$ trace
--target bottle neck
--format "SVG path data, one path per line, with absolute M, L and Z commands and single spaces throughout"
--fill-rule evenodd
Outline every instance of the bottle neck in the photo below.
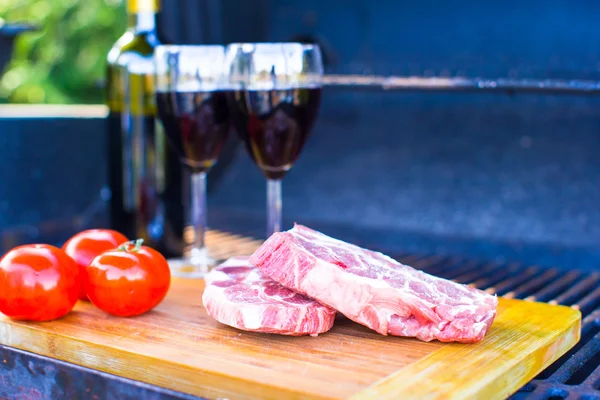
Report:
M 129 29 L 136 33 L 149 32 L 154 32 L 156 29 L 156 12 L 151 12 L 146 11 L 142 12 L 134 13 L 129 14 L 129 21 L 128 23 Z

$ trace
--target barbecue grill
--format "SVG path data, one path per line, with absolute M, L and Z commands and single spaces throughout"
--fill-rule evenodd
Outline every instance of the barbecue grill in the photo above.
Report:
M 352 2 L 285 1 L 278 5 L 263 1 L 224 8 L 221 2 L 188 0 L 166 8 L 161 19 L 166 36 L 177 42 L 219 42 L 304 39 L 321 43 L 326 52 L 326 103 L 310 145 L 286 183 L 286 226 L 297 220 L 335 237 L 384 252 L 416 268 L 505 297 L 562 304 L 579 309 L 583 315 L 581 340 L 575 347 L 513 395 L 513 399 L 600 399 L 600 253 L 598 249 L 600 218 L 598 113 L 600 77 L 597 18 L 600 4 L 588 3 L 577 8 L 564 2 L 533 1 L 512 8 L 501 1 L 475 7 L 467 0 L 449 5 L 435 0 L 424 9 L 405 10 L 399 5 Z M 73 398 L 86 393 L 106 398 L 192 399 L 186 395 L 0 346 L 0 381 L 23 382 L 22 386 L 0 385 L 0 395 L 9 398 L 36 391 L 49 398 Z M 50 200 L 0 218 L 9 228 L 0 232 L 0 253 L 18 243 L 36 241 L 60 243 L 75 230 L 105 224 L 104 175 L 90 173 L 81 187 L 57 195 L 43 188 L 40 197 Z M 263 236 L 264 216 L 263 180 L 233 144 L 214 176 L 209 219 L 213 245 L 243 246 Z M 52 166 L 34 173 L 51 177 L 57 159 L 66 164 L 79 162 L 53 149 L 40 153 L 35 148 L 49 148 L 46 138 L 34 136 L 40 129 L 29 121 L 25 134 L 30 145 L 22 156 L 39 166 Z M 101 116 L 75 121 L 87 131 L 86 146 L 104 146 Z M 365 171 L 347 161 L 399 168 L 376 182 L 390 186 L 382 195 L 374 185 L 361 192 L 362 181 L 379 179 L 384 170 Z M 398 165 L 359 156 L 367 153 L 368 140 L 345 140 L 367 132 L 379 146 L 378 159 L 402 158 Z M 0 191 L 11 205 L 30 194 L 27 186 L 4 186 L 0 180 Z M 66 204 L 73 198 L 90 206 L 57 219 L 54 203 Z M 7 135 L 0 142 L 18 144 L 22 140 L 5 121 Z M 5 164 L 0 165 L 7 175 L 37 168 Z M 352 181 L 334 194 L 322 190 L 333 181 Z M 447 32 L 449 20 L 463 22 L 460 33 Z M 440 191 L 439 173 L 456 183 Z M 564 40 L 552 36 L 546 26 L 557 26 Z M 238 24 L 240 11 L 256 25 Z M 68 136 L 72 147 L 85 143 L 79 136 Z M 385 223 L 391 213 L 379 210 L 394 209 L 398 219 Z M 423 216 L 423 201 L 429 205 L 432 217 Z M 342 155 L 347 156 L 345 167 L 334 168 Z M 386 143 L 397 133 L 401 144 Z M 391 36 L 390 32 L 402 32 L 402 40 Z M 66 130 L 46 122 L 55 132 Z M 439 160 L 445 168 L 430 169 Z M 398 156 L 383 151 L 391 146 Z M 30 222 L 15 227 L 20 218 Z M 380 200 L 396 197 L 397 203 Z M 500 23 L 510 28 L 495 30 Z M 480 211 L 489 205 L 489 215 Z M 499 186 L 510 193 L 495 191 Z
M 581 340 L 575 347 L 513 395 L 511 399 L 596 399 L 600 397 L 600 273 L 554 268 L 545 269 L 534 265 L 529 266 L 518 263 L 496 263 L 452 256 L 406 254 L 393 254 L 397 260 L 422 270 L 454 281 L 474 286 L 499 296 L 567 305 L 579 309 L 583 315 Z M 192 399 L 197 398 L 179 393 L 39 356 L 22 351 L 0 346 L 0 355 L 4 362 L 0 367 L 1 375 L 8 382 L 23 382 L 20 386 L 11 385 L 3 387 L 0 393 L 8 398 L 24 393 L 28 390 L 39 390 L 53 398 L 73 398 L 84 393 L 101 398 Z M 212 230 L 208 235 L 208 243 L 220 258 L 226 258 L 236 251 L 245 251 L 258 243 L 252 238 Z

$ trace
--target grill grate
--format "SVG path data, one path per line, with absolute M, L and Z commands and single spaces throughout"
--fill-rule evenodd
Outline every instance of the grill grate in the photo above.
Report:
M 548 269 L 534 266 L 526 267 L 516 264 L 479 263 L 469 260 L 442 258 L 438 256 L 420 257 L 400 255 L 396 257 L 399 261 L 432 274 L 461 283 L 468 284 L 504 297 L 546 302 L 579 308 L 583 316 L 581 340 L 577 345 L 510 398 L 516 400 L 552 400 L 565 399 L 600 400 L 600 273 L 585 273 L 578 271 L 562 271 L 556 268 Z
M 556 400 L 561 399 L 600 400 L 600 273 L 586 273 L 579 271 L 563 271 L 557 268 L 548 269 L 535 266 L 525 266 L 514 263 L 508 264 L 479 262 L 474 260 L 455 257 L 429 256 L 422 256 L 411 254 L 401 254 L 393 256 L 399 261 L 434 275 L 479 288 L 493 294 L 504 297 L 546 302 L 579 308 L 583 315 L 581 339 L 578 344 L 511 397 L 515 400 Z M 260 245 L 260 241 L 239 235 L 233 235 L 217 231 L 208 231 L 207 244 L 214 257 L 222 259 L 235 255 L 250 254 Z

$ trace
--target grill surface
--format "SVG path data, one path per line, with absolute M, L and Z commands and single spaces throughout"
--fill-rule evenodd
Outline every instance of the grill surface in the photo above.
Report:
M 465 258 L 433 256 L 421 256 L 409 254 L 389 254 L 401 262 L 435 275 L 458 282 L 471 285 L 499 296 L 560 304 L 578 308 L 583 315 L 581 340 L 575 347 L 545 370 L 511 397 L 516 400 L 552 400 L 563 399 L 600 400 L 600 272 L 588 273 L 574 270 L 568 271 L 556 268 L 550 269 L 513 263 L 508 264 L 481 262 Z M 83 374 L 87 377 L 85 381 L 75 379 L 76 385 L 66 384 L 56 378 L 55 385 L 49 385 L 36 374 L 8 374 L 6 378 L 40 391 L 42 398 L 70 398 L 67 393 L 77 393 L 83 395 L 93 388 L 102 388 L 108 385 L 117 393 L 136 393 L 151 390 L 153 398 L 190 398 L 182 394 L 163 394 L 160 388 L 140 388 L 139 384 L 105 374 L 101 376 L 95 371 L 69 365 L 69 373 L 64 372 L 65 376 Z M 249 237 L 212 230 L 207 233 L 207 245 L 215 258 L 224 259 L 236 255 L 251 254 L 262 242 Z M 46 360 L 38 360 L 31 354 L 24 358 L 28 366 L 40 363 L 56 365 L 51 368 L 68 368 Z M 20 389 L 2 386 L 0 390 L 0 399 L 3 395 L 11 397 L 21 394 Z M 26 356 L 17 354 L 17 358 Z
M 562 399 L 600 400 L 600 273 L 587 273 L 575 270 L 566 271 L 558 268 L 544 268 L 513 263 L 506 264 L 483 262 L 463 258 L 434 256 L 421 256 L 409 254 L 397 254 L 392 256 L 401 262 L 434 275 L 479 288 L 488 292 L 500 296 L 570 306 L 581 310 L 583 318 L 581 340 L 576 346 L 511 397 L 511 399 L 557 400 Z M 210 231 L 207 238 L 207 244 L 216 258 L 224 259 L 237 254 L 250 254 L 261 242 L 248 237 L 215 231 Z

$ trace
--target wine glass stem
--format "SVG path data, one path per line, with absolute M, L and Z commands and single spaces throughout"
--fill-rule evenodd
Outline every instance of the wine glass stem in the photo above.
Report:
M 205 233 L 207 222 L 206 182 L 206 172 L 193 172 L 191 176 L 191 190 L 192 194 L 191 205 L 192 222 L 195 233 L 194 251 L 204 251 L 205 245 Z
M 270 237 L 273 233 L 280 232 L 282 223 L 282 203 L 281 184 L 281 180 L 267 179 L 267 237 Z

